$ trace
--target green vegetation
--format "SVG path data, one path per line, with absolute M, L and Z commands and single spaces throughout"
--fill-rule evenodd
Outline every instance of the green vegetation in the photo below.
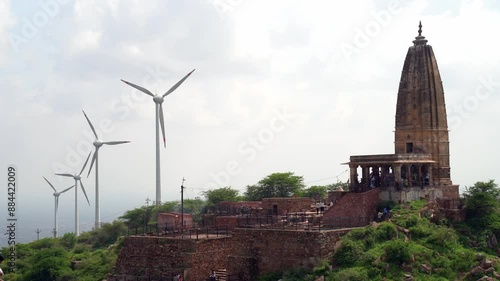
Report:
M 284 173 L 274 173 L 269 175 L 261 180 L 255 185 L 247 186 L 247 190 L 245 193 L 245 195 L 249 201 L 259 201 L 264 198 L 281 197 L 290 197 L 294 195 L 299 194 L 304 187 L 303 178 L 304 177 L 295 175 L 291 172 L 286 172 Z
M 88 281 L 103 280 L 111 269 L 117 258 L 118 253 L 120 249 L 117 242 L 121 236 L 126 235 L 127 229 L 124 223 L 120 221 L 113 221 L 115 222 L 103 224 L 100 229 L 82 233 L 78 239 L 74 234 L 66 233 L 62 238 L 45 238 L 25 244 L 18 244 L 16 248 L 17 252 L 17 256 L 16 273 L 6 273 L 5 280 L 13 281 Z M 5 248 L 1 251 L 6 254 L 9 250 Z
M 203 193 L 204 196 L 207 200 L 207 205 L 211 206 L 215 205 L 220 202 L 227 201 L 238 201 L 242 199 L 244 199 L 243 198 L 239 196 L 239 191 L 230 187 L 224 187 L 222 188 L 205 191 Z

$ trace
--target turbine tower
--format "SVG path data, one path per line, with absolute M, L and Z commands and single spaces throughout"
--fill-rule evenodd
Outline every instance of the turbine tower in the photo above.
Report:
M 107 142 L 100 140 L 97 134 L 93 125 L 84 111 L 82 110 L 83 113 L 90 126 L 90 127 L 96 138 L 93 143 L 95 150 L 91 163 L 88 173 L 87 178 L 89 175 L 95 162 L 95 197 L 96 195 L 95 204 L 95 229 L 98 229 L 100 226 L 100 213 L 99 188 L 98 159 L 98 155 L 99 149 L 103 144 L 110 145 L 115 145 L 127 143 L 131 141 L 107 141 Z
M 85 190 L 82 182 L 81 181 L 81 175 L 87 164 L 91 154 L 90 152 L 79 174 L 73 174 L 75 175 L 69 174 L 54 174 L 56 175 L 68 177 L 72 177 L 75 181 L 75 236 L 79 236 L 78 206 L 78 183 L 80 183 L 83 192 L 90 207 L 90 203 L 89 201 Z
M 142 87 L 126 81 L 124 80 L 120 80 L 123 82 L 134 88 L 135 88 L 152 97 L 155 104 L 156 136 L 156 199 L 155 204 L 160 206 L 161 202 L 161 186 L 160 163 L 160 154 L 159 133 L 160 123 L 164 143 L 164 147 L 166 147 L 165 131 L 164 124 L 164 120 L 162 104 L 164 100 L 164 98 L 178 88 L 194 71 L 194 69 L 185 76 L 178 82 L 168 90 L 165 94 L 161 95 L 156 95 L 146 89 Z
M 74 185 L 60 192 L 57 192 L 57 191 L 53 185 L 44 177 L 43 177 L 47 183 L 51 186 L 54 191 L 53 195 L 54 195 L 55 202 L 54 221 L 54 231 L 53 229 L 54 238 L 57 238 L 58 222 L 57 218 L 58 208 L 59 195 L 69 190 L 74 187 Z

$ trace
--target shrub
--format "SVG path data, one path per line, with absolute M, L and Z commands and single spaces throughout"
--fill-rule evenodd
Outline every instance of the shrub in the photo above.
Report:
M 429 225 L 423 224 L 422 223 L 415 226 L 409 228 L 410 234 L 413 240 L 414 239 L 419 239 L 427 237 L 432 234 L 432 230 Z
M 458 243 L 458 237 L 455 232 L 455 231 L 446 227 L 435 227 L 427 239 L 427 243 L 431 244 L 434 248 L 443 249 L 453 249 Z
M 375 234 L 378 241 L 387 241 L 396 238 L 398 234 L 396 226 L 394 224 L 386 222 L 383 222 L 376 230 Z
M 406 262 L 410 261 L 411 257 L 409 248 L 407 244 L 403 241 L 401 240 L 393 240 L 388 242 L 384 244 L 385 256 L 385 260 L 388 262 L 396 265 L 399 266 Z
M 334 254 L 333 259 L 334 264 L 341 265 L 345 266 L 354 264 L 360 259 L 364 252 L 364 250 L 361 243 L 348 239 L 343 239 L 340 246 Z

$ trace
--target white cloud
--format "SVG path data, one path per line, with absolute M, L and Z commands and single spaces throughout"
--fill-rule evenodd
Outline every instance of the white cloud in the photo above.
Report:
M 87 50 L 95 49 L 99 47 L 102 35 L 100 32 L 96 32 L 91 30 L 88 30 L 81 32 L 74 37 L 72 41 L 72 47 L 70 51 L 73 54 Z

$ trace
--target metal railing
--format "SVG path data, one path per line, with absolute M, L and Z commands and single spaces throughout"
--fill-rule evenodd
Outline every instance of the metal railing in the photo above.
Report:
M 175 225 L 168 224 L 162 225 L 154 224 L 151 224 L 140 227 L 128 227 L 128 235 L 144 235 L 153 236 L 172 237 L 176 237 L 193 239 L 197 240 L 204 237 L 208 238 L 213 237 L 227 236 L 231 234 L 230 233 L 228 226 L 216 227 L 197 227 L 197 225 L 191 228 L 182 228 Z
M 306 213 L 296 213 L 292 214 L 288 214 L 283 216 L 270 215 L 264 216 L 253 216 L 239 217 L 237 226 L 243 228 L 257 228 L 297 230 L 312 231 L 316 231 L 336 229 L 367 226 L 373 219 L 373 218 L 361 216 L 362 217 L 343 217 L 331 218 L 315 217 L 311 216 Z

